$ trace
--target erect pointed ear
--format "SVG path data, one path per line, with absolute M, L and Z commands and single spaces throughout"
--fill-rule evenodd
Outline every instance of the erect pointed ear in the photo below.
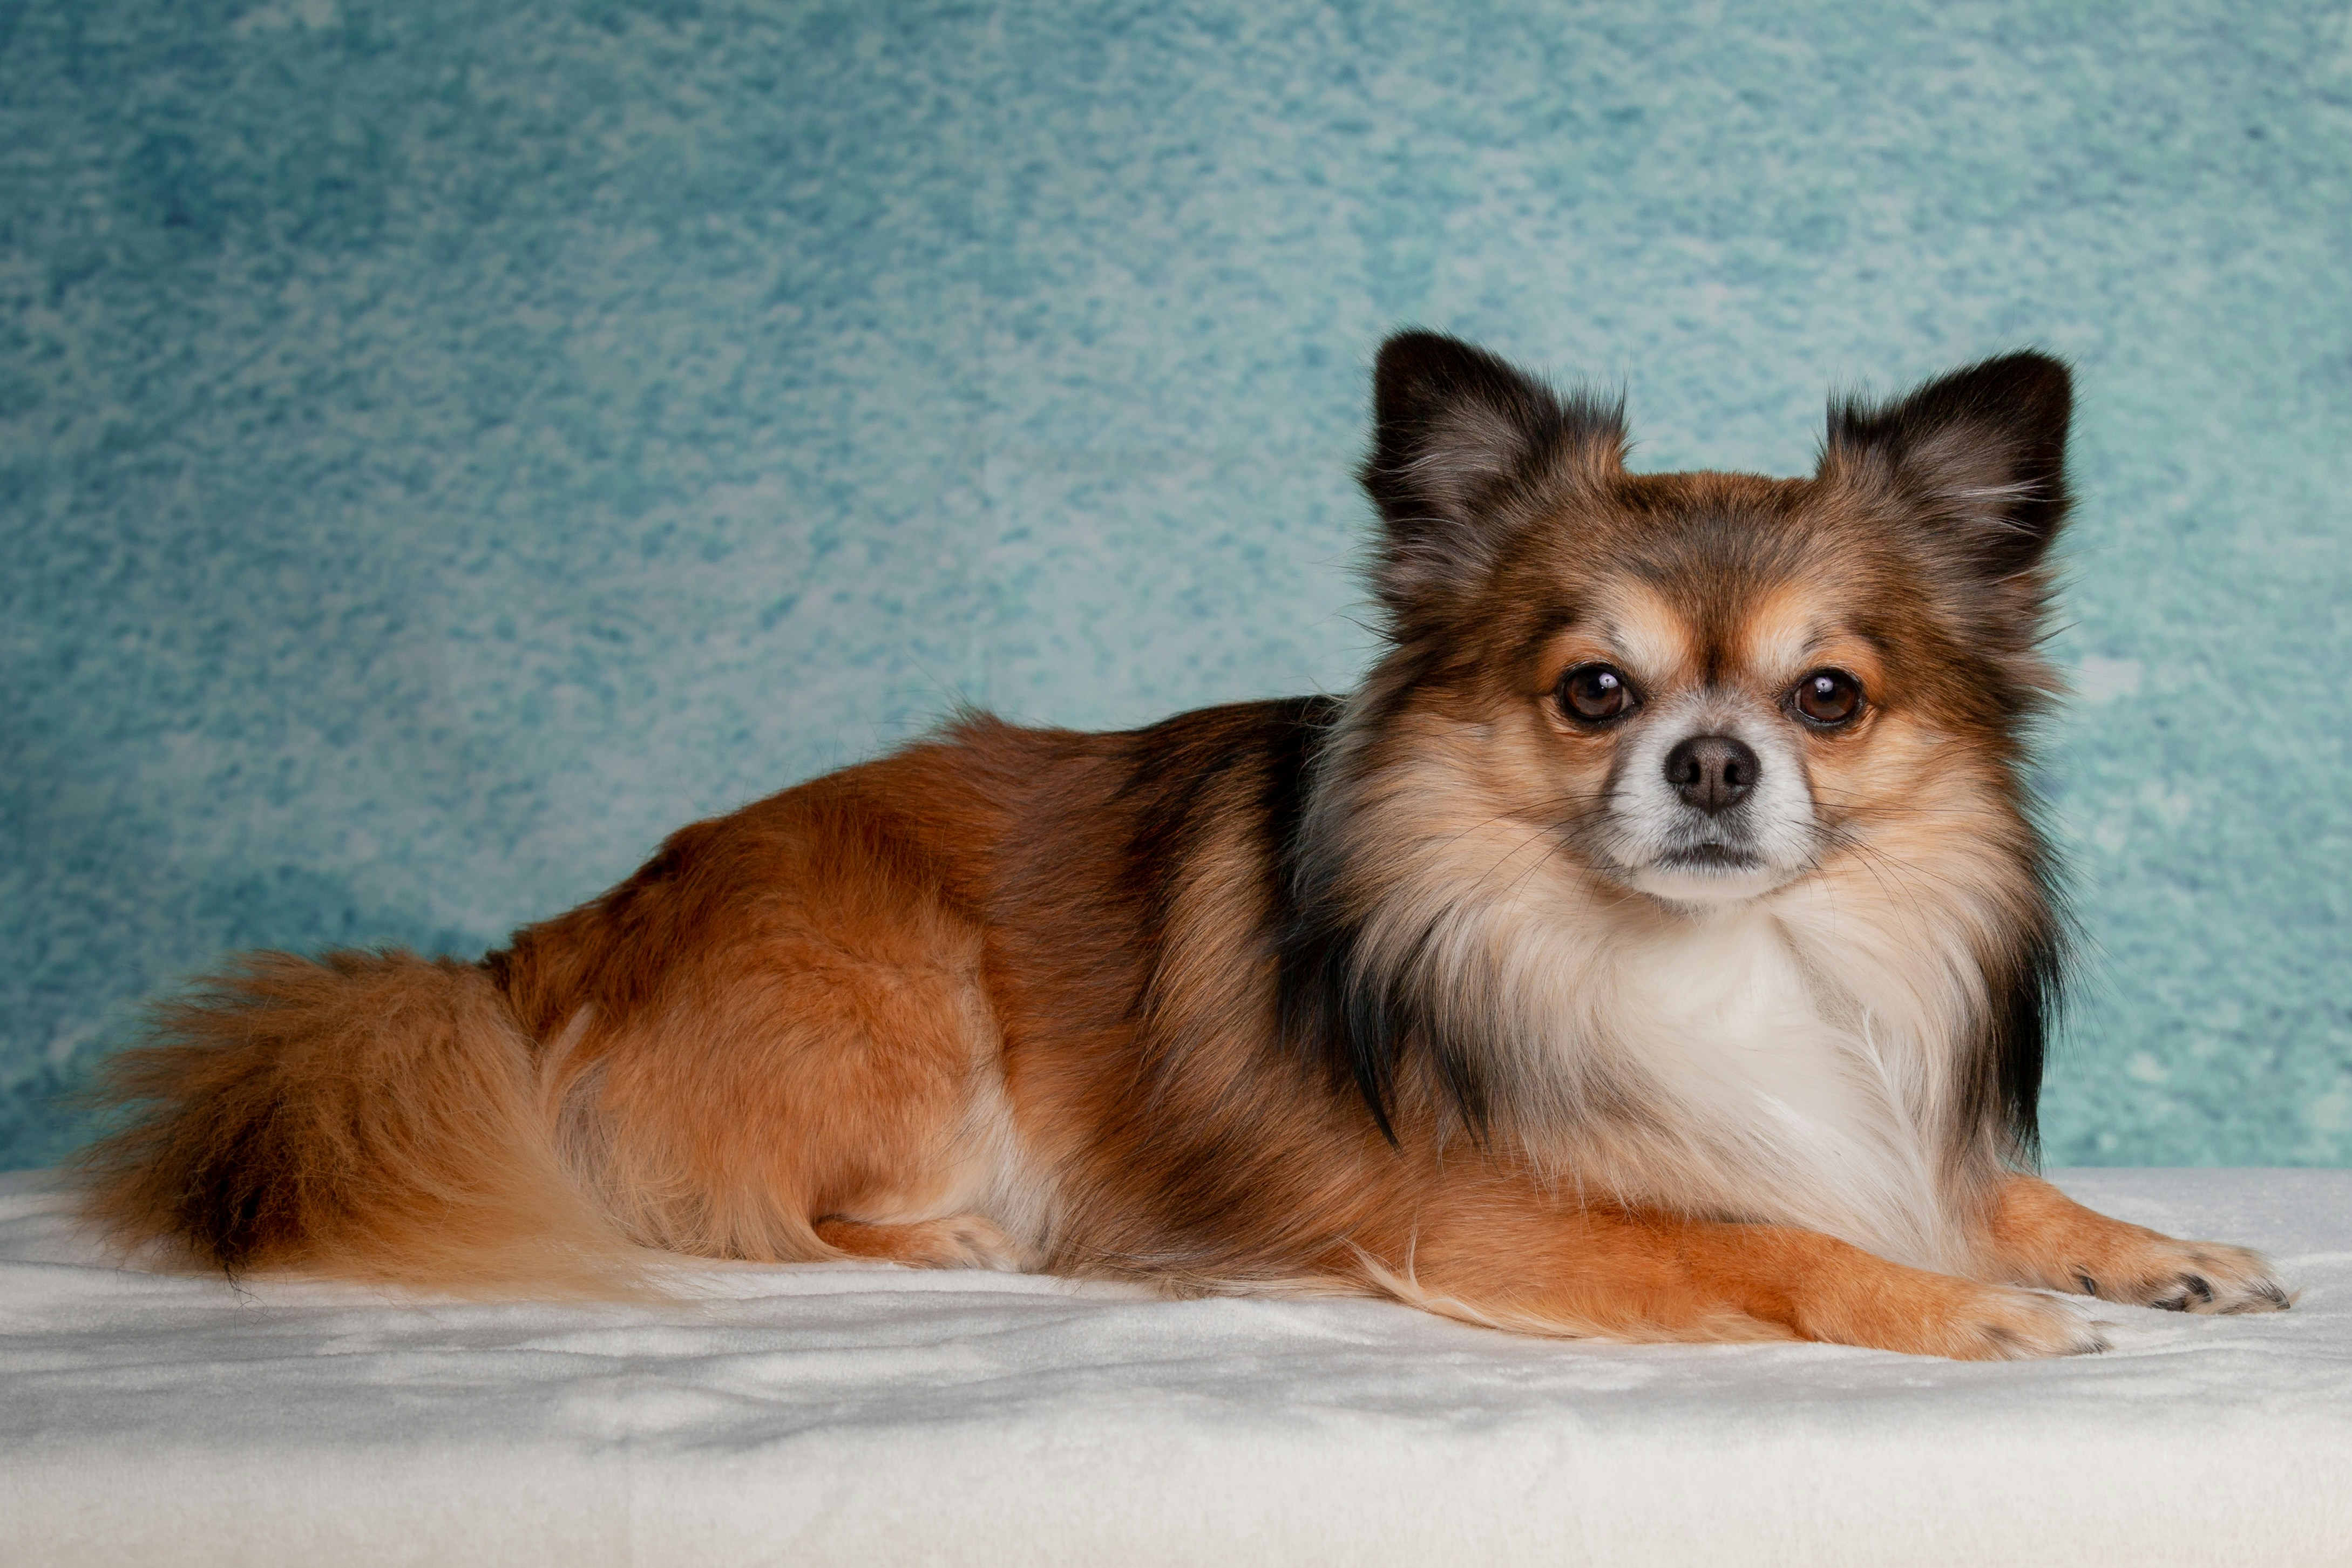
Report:
M 2071 378 L 2065 364 L 2044 353 L 2025 351 L 1990 359 L 1927 383 L 1898 400 L 1877 407 L 1852 399 L 1832 404 L 1821 472 L 1891 489 L 1957 549 L 1964 564 L 1994 580 L 2011 577 L 2037 566 L 2063 523 L 2071 500 L 2063 471 L 2071 405 Z
M 1622 410 L 1563 397 L 1486 351 L 1441 334 L 1411 330 L 1389 338 L 1378 356 L 1374 379 L 1375 435 L 1360 476 L 1386 525 L 1379 587 L 1392 610 L 1401 611 L 1435 592 L 1469 587 L 1492 562 L 1503 539 L 1580 471 L 1619 469 L 1624 444 Z

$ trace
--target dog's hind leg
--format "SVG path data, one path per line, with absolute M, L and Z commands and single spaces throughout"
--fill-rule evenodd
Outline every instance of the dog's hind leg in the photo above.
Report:
M 887 1224 L 836 1218 L 821 1219 L 814 1228 L 818 1239 L 848 1257 L 926 1268 L 980 1268 L 1018 1272 L 1030 1260 L 1026 1251 L 993 1222 L 979 1215 L 967 1214 L 910 1223 Z
M 680 831 L 629 883 L 567 915 L 519 934 L 498 970 L 530 1032 L 547 1047 L 568 1150 L 602 1205 L 635 1241 L 687 1254 L 761 1262 L 823 1261 L 847 1254 L 938 1263 L 997 1263 L 1008 1232 L 1034 1239 L 1046 1221 L 1045 1184 L 1031 1167 L 1005 1092 L 1002 1040 L 983 976 L 983 932 L 970 912 L 947 895 L 939 865 L 909 842 L 897 819 L 834 779 Z

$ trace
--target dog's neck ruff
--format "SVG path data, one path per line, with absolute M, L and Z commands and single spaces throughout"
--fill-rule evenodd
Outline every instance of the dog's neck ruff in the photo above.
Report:
M 1804 1225 L 1918 1266 L 1956 1267 L 1962 1245 L 1945 1175 L 1951 1070 L 1942 1013 L 1902 977 L 1858 976 L 1847 944 L 1824 948 L 1811 933 L 1759 899 L 1616 933 L 1570 955 L 1557 937 L 1504 936 L 1504 989 L 1525 996 L 1526 1077 L 1566 1086 L 1599 1074 L 1622 1085 L 1638 1113 L 1596 1120 L 1569 1092 L 1548 1095 L 1551 1116 L 1522 1135 L 1583 1181 L 1633 1197 L 1697 1211 Z

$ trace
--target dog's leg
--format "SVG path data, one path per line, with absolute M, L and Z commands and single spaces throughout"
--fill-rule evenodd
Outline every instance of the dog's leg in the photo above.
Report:
M 2168 1310 L 2206 1313 L 2278 1311 L 2290 1306 L 2292 1298 L 2273 1278 L 2268 1261 L 2251 1249 L 2224 1244 L 2176 1239 L 2150 1229 L 2114 1219 L 2077 1204 L 2046 1181 L 2013 1175 L 1996 1193 L 1980 1224 L 1979 1249 L 1992 1278 Z
M 1790 1227 L 1707 1222 L 1597 1209 L 1565 1210 L 1530 1204 L 1508 1213 L 1484 1202 L 1443 1217 L 1423 1212 L 1408 1256 L 1364 1260 L 1365 1274 L 1388 1294 L 1448 1315 L 1512 1330 L 1637 1340 L 1721 1341 L 1794 1338 L 1971 1360 L 2025 1358 L 2101 1351 L 2105 1341 L 2078 1310 L 2053 1297 L 1894 1264 L 1825 1235 Z
M 851 1257 L 925 1268 L 974 1268 L 1018 1271 L 1027 1260 L 1023 1250 L 1000 1227 L 983 1217 L 967 1214 L 910 1223 L 887 1224 L 833 1218 L 818 1221 L 814 1229 L 823 1242 Z

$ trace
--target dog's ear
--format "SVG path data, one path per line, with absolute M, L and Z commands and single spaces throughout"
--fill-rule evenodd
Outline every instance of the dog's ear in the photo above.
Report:
M 1460 591 L 1479 580 L 1505 538 L 1580 469 L 1620 467 L 1624 442 L 1622 410 L 1563 397 L 1491 354 L 1448 336 L 1410 330 L 1389 338 L 1380 351 L 1374 375 L 1375 435 L 1360 476 L 1384 520 L 1384 540 L 1378 586 L 1392 612 L 1402 612 L 1436 594 Z
M 1961 564 L 1995 581 L 2013 578 L 2039 566 L 2064 519 L 2070 502 L 2063 465 L 2073 395 L 2066 365 L 2044 353 L 2024 351 L 1990 359 L 1928 382 L 1898 400 L 1876 406 L 1852 398 L 1832 404 L 1821 474 L 1892 494 L 1954 551 Z

